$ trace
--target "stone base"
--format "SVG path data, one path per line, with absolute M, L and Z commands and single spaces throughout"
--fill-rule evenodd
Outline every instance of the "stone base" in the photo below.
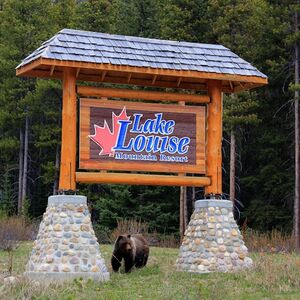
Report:
M 232 211 L 232 202 L 225 200 L 206 200 L 197 200 L 195 206 L 195 210 L 192 216 L 185 234 L 180 250 L 179 256 L 176 262 L 177 269 L 184 271 L 201 273 L 234 271 L 251 268 L 253 264 L 252 259 L 248 257 L 248 250 L 243 241 L 242 236 L 234 219 Z
M 44 214 L 34 246 L 24 275 L 34 280 L 41 281 L 46 283 L 55 281 L 60 282 L 77 278 L 81 278 L 86 279 L 91 278 L 98 281 L 105 281 L 109 279 L 109 273 L 102 258 L 96 236 L 92 227 L 90 215 L 87 205 L 87 199 L 83 196 L 63 195 L 49 196 L 47 209 Z

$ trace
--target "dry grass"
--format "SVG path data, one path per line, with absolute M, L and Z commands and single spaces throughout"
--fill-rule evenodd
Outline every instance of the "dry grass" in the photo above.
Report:
M 300 270 L 300 257 L 295 254 L 288 254 L 290 255 L 282 254 L 264 254 L 260 253 L 256 258 L 255 265 L 256 265 L 255 272 L 258 276 L 254 278 L 251 278 L 255 284 L 263 290 L 273 292 L 279 291 L 280 292 L 288 292 L 293 288 L 300 291 L 300 278 L 299 274 Z
M 161 247 L 174 248 L 179 247 L 179 238 L 172 234 L 167 235 L 163 234 L 160 234 L 156 232 L 149 232 L 148 224 L 135 219 L 121 219 L 117 221 L 117 227 L 111 232 L 110 238 L 112 244 L 120 234 L 124 234 L 128 233 L 133 234 L 142 234 L 147 240 L 151 246 Z
M 256 265 L 253 270 L 234 273 L 193 274 L 182 272 L 177 272 L 174 264 L 178 254 L 178 249 L 171 249 L 152 247 L 150 253 L 149 262 L 145 268 L 135 271 L 130 274 L 111 273 L 111 280 L 106 283 L 83 282 L 78 280 L 62 285 L 53 284 L 46 286 L 37 284 L 22 278 L 14 285 L 6 286 L 0 281 L 0 300 L 23 299 L 63 299 L 74 300 L 80 299 L 84 300 L 89 299 L 131 299 L 189 299 L 226 300 L 251 299 L 255 300 L 262 299 L 300 299 L 300 257 L 294 253 L 288 254 L 275 254 L 255 253 L 251 255 Z M 18 274 L 22 274 L 30 250 L 31 244 L 22 244 L 17 251 L 16 260 Z M 112 245 L 103 245 L 100 250 L 106 261 L 110 271 L 109 260 L 112 249 Z M 4 254 L 0 252 L 0 262 Z
M 13 263 L 13 275 L 18 275 L 18 282 L 12 285 L 4 285 L 4 279 L 0 277 L 0 300 L 23 299 L 44 299 L 81 300 L 92 299 L 131 299 L 179 299 L 236 300 L 241 299 L 246 300 L 271 299 L 300 299 L 300 256 L 292 251 L 292 242 L 291 237 L 275 232 L 268 234 L 260 234 L 256 232 L 247 230 L 244 234 L 246 245 L 250 248 L 258 251 L 250 253 L 255 265 L 252 270 L 230 273 L 195 274 L 181 272 L 176 272 L 175 262 L 178 254 L 178 247 L 166 249 L 166 248 L 151 247 L 149 260 L 146 267 L 128 274 L 112 273 L 110 281 L 105 283 L 85 282 L 78 280 L 60 285 L 53 284 L 47 285 L 31 282 L 22 276 L 31 249 L 32 243 L 21 243 L 20 247 L 15 251 L 15 257 Z M 120 228 L 128 233 L 128 229 L 137 232 L 148 227 L 133 221 L 120 223 Z M 110 272 L 112 271 L 109 263 L 113 245 L 101 245 L 101 252 L 106 262 Z M 6 270 L 6 254 L 0 250 L 0 274 Z M 173 241 L 177 239 L 173 236 Z M 143 234 L 147 234 L 146 230 Z
M 243 237 L 245 242 L 247 246 L 250 251 L 261 252 L 277 253 L 284 252 L 290 252 L 294 251 L 294 241 L 292 236 L 287 234 L 282 233 L 276 230 L 270 231 L 272 232 L 262 233 L 253 230 L 249 229 L 243 230 Z
M 114 240 L 121 234 L 129 233 L 134 234 L 143 234 L 144 236 L 148 235 L 148 225 L 145 223 L 141 222 L 141 220 L 131 219 L 121 219 L 117 221 L 117 226 L 112 232 L 111 236 L 112 240 Z
M 7 270 L 11 275 L 13 263 L 13 253 L 19 246 L 22 241 L 26 241 L 34 238 L 36 232 L 34 224 L 26 221 L 23 217 L 14 216 L 10 217 L 1 217 L 0 222 L 0 248 L 7 253 L 8 257 Z

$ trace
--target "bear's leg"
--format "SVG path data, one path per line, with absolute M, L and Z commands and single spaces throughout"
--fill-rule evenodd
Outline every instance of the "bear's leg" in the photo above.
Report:
M 126 255 L 124 256 L 125 266 L 125 273 L 131 272 L 132 269 L 134 265 L 134 259 L 133 255 Z
M 144 266 L 144 255 L 142 254 L 138 254 L 137 256 L 136 254 L 135 261 L 135 267 L 140 268 Z
M 119 269 L 121 265 L 122 257 L 123 256 L 119 255 L 115 252 L 113 252 L 111 260 L 111 263 L 113 271 L 117 272 Z
M 148 253 L 145 253 L 143 258 L 143 262 L 142 266 L 146 266 L 148 259 Z

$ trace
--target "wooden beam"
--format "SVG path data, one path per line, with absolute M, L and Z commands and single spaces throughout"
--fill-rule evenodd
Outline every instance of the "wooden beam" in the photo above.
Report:
M 130 84 L 133 85 L 154 87 L 169 88 L 173 88 L 177 90 L 176 81 L 172 81 L 158 80 L 155 81 L 155 85 L 152 84 L 152 79 L 133 78 L 132 76 Z M 207 87 L 206 83 L 201 83 L 197 82 L 193 83 L 187 82 L 182 82 L 180 88 L 180 89 L 184 89 L 197 90 L 206 91 Z M 126 77 L 122 77 L 106 76 L 103 82 L 108 83 L 123 84 L 128 85 Z M 99 82 L 99 80 L 98 76 L 86 74 L 81 74 L 78 80 L 85 81 Z M 29 76 L 28 73 L 27 76 Z
M 25 72 L 26 74 L 27 72 L 32 70 L 32 69 L 36 68 L 41 65 L 42 65 L 42 59 L 40 58 L 38 59 L 37 59 L 33 61 L 31 61 L 31 62 L 16 69 L 16 75 L 19 76 L 26 76 Z
M 104 88 L 100 88 L 88 86 L 77 86 L 77 93 L 82 96 L 107 97 L 111 97 L 133 99 L 140 99 L 156 101 L 169 101 L 178 102 L 182 101 L 184 102 L 199 103 L 203 103 L 205 104 L 210 102 L 210 98 L 208 95 L 204 95 L 169 93 L 152 91 L 134 90 L 126 89 Z
M 180 86 L 182 79 L 182 77 L 179 77 L 177 81 L 177 84 L 176 84 L 178 88 Z
M 107 71 L 103 71 L 101 75 L 101 81 L 104 81 L 105 77 L 107 73 Z
M 138 67 L 123 65 L 102 64 L 84 62 L 70 61 L 57 60 L 41 58 L 41 63 L 45 65 L 52 65 L 54 64 L 58 66 L 69 67 L 79 67 L 87 69 L 92 69 L 96 70 L 98 69 L 108 71 L 114 71 L 134 73 L 144 74 L 161 75 L 180 77 L 199 78 L 203 79 L 222 80 L 227 80 L 244 82 L 261 83 L 262 85 L 267 84 L 268 80 L 269 79 L 256 76 L 235 75 L 231 74 L 222 73 L 204 72 L 196 71 L 178 70 L 162 69 L 156 68 Z
M 239 84 L 240 85 L 243 90 L 244 88 L 244 86 L 240 81 Z
M 52 66 L 51 67 L 50 72 L 50 76 L 52 76 L 55 68 L 55 65 L 54 65 Z
M 211 184 L 205 188 L 205 194 L 222 194 L 222 85 L 220 81 L 213 80 L 208 82 L 209 91 L 211 98 L 211 102 L 208 106 L 207 111 L 207 145 L 206 149 L 207 169 L 206 175 L 211 178 Z
M 132 74 L 133 73 L 129 73 L 127 81 L 127 83 L 130 83 L 131 78 Z
M 76 77 L 77 79 L 80 73 L 80 68 L 77 68 L 76 71 Z
M 31 70 L 27 72 L 24 76 L 31 77 L 63 79 L 63 72 L 56 68 L 52 76 L 48 75 L 50 70 L 38 69 Z M 260 87 L 263 85 L 259 84 L 248 83 L 243 85 L 243 90 L 240 85 L 235 85 L 233 92 L 229 85 L 223 85 L 221 90 L 225 93 L 237 93 L 241 91 Z M 182 81 L 180 85 L 180 89 L 184 89 L 202 91 L 207 91 L 207 85 L 204 81 L 203 83 L 198 82 L 184 82 Z M 155 87 L 168 88 L 178 89 L 177 84 L 176 86 L 177 81 L 172 81 L 156 80 Z M 103 82 L 107 83 L 111 83 L 122 84 L 128 85 L 127 78 L 123 77 L 118 77 L 106 76 Z M 153 87 L 152 79 L 148 80 L 147 79 L 133 78 L 132 76 L 130 84 L 133 85 L 144 86 L 142 87 L 149 86 Z M 80 73 L 77 80 L 82 81 L 99 82 L 99 76 L 95 75 L 88 74 L 84 74 Z
M 57 79 L 62 80 L 63 78 L 63 72 L 56 69 L 54 71 L 51 77 L 50 74 L 50 70 L 35 69 L 35 70 L 30 71 L 24 76 L 31 77 L 45 78 L 52 79 Z
M 25 76 L 30 77 L 49 78 L 62 79 L 63 72 L 55 70 L 52 77 L 49 76 L 49 70 L 36 69 L 31 71 L 27 72 Z M 182 82 L 179 89 L 184 89 L 202 91 L 206 91 L 207 87 L 206 83 L 194 82 L 196 83 L 188 82 Z M 106 76 L 103 82 L 108 83 L 123 84 L 128 85 L 127 78 L 123 77 L 118 77 Z M 152 78 L 151 80 L 136 78 L 131 78 L 130 85 L 144 86 L 142 87 L 148 86 L 153 87 L 152 82 Z M 168 88 L 178 89 L 176 85 L 176 81 L 171 81 L 157 80 L 155 83 L 155 87 Z M 95 75 L 88 74 L 84 74 L 80 73 L 77 79 L 78 81 L 82 81 L 99 82 L 99 76 Z M 228 87 L 223 92 L 231 92 Z
M 210 180 L 208 177 L 184 176 L 160 175 L 139 174 L 121 173 L 111 173 L 89 172 L 76 172 L 76 182 L 86 183 L 119 184 L 144 185 L 174 186 L 206 186 L 210 184 Z
M 118 65 L 99 63 L 82 62 L 74 61 L 57 60 L 53 59 L 41 58 L 36 66 L 35 61 L 21 67 L 16 70 L 18 76 L 22 75 L 25 76 L 27 71 L 31 70 L 38 65 L 45 65 L 49 66 L 54 65 L 64 67 L 69 67 L 87 69 L 97 70 L 112 71 L 117 71 L 121 72 L 143 74 L 158 75 L 167 76 L 182 77 L 191 78 L 208 79 L 215 80 L 236 81 L 254 83 L 264 85 L 268 83 L 268 79 L 263 77 L 255 76 L 236 75 L 232 74 L 221 73 L 203 72 L 197 71 L 179 70 L 175 70 L 155 68 L 139 67 L 123 65 Z
M 76 69 L 66 68 L 63 75 L 63 98 L 62 121 L 62 130 L 61 153 L 60 175 L 59 186 L 59 190 L 76 190 L 75 171 L 76 173 L 76 120 L 77 110 L 76 87 Z
M 154 75 L 152 81 L 152 85 L 154 85 L 156 81 L 157 77 L 157 75 Z

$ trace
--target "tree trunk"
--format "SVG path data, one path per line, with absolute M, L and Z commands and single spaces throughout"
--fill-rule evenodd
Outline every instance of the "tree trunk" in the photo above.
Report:
M 60 157 L 60 153 L 59 148 L 60 148 L 57 144 L 56 150 L 55 167 L 55 176 L 53 186 L 53 195 L 57 195 L 58 190 L 59 170 Z
M 183 189 L 183 195 L 184 199 L 183 204 L 184 202 L 184 233 L 186 229 L 188 224 L 188 211 L 187 196 L 187 187 L 185 186 L 181 188 Z
M 24 145 L 24 150 L 23 167 L 23 171 L 22 190 L 22 212 L 24 212 L 24 206 L 27 194 L 27 183 L 28 165 L 28 149 L 29 123 L 29 118 L 30 117 L 26 116 L 25 122 L 25 126 Z
M 184 235 L 184 234 L 187 224 L 186 225 L 187 219 L 187 206 L 186 187 L 182 186 L 180 188 L 180 237 L 182 242 Z M 180 101 L 178 104 L 181 106 L 185 106 L 185 102 L 184 101 Z M 180 174 L 183 176 L 186 174 Z
M 196 191 L 194 185 L 192 188 L 192 212 L 194 212 L 195 208 L 196 195 Z
M 18 189 L 18 204 L 17 211 L 19 216 L 22 212 L 23 202 L 22 192 L 22 188 L 23 184 L 22 185 L 23 179 L 23 160 L 24 156 L 23 155 L 24 141 L 24 137 L 22 129 L 20 127 L 20 135 L 19 139 L 20 139 L 19 158 L 19 170 Z
M 300 194 L 299 171 L 300 164 L 299 163 L 299 89 L 298 91 L 299 83 L 299 50 L 298 41 L 295 44 L 295 83 L 296 87 L 295 92 L 295 145 L 295 190 L 294 213 L 294 224 L 295 246 L 296 249 L 299 253 L 300 247 L 300 231 L 299 224 L 300 226 L 299 194 Z M 298 32 L 298 13 L 299 12 L 295 11 L 295 34 L 299 33 Z
M 236 152 L 236 144 L 235 133 L 232 129 L 231 131 L 230 136 L 231 137 L 230 148 L 230 198 L 233 203 L 233 207 L 234 207 L 235 199 L 235 170 Z
M 186 207 L 185 200 L 186 196 L 185 198 L 186 191 L 185 193 L 185 187 L 181 186 L 180 189 L 180 235 L 181 241 L 183 240 L 185 229 L 185 218 L 186 212 L 185 214 Z

